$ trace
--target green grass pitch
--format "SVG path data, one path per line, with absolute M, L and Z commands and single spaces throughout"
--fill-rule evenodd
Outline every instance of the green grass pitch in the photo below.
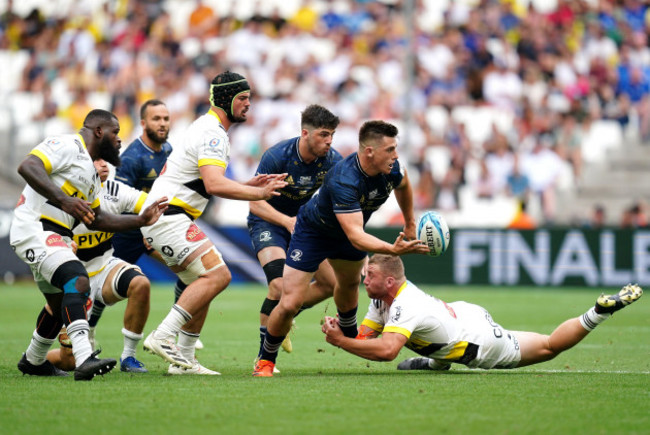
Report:
M 37 313 L 44 300 L 33 283 L 0 286 L 0 344 L 0 434 L 105 434 L 181 434 L 208 433 L 241 434 L 271 433 L 292 434 L 344 433 L 383 434 L 461 434 L 523 434 L 530 433 L 583 434 L 646 433 L 650 432 L 650 301 L 648 296 L 609 319 L 572 350 L 547 363 L 510 371 L 483 371 L 454 366 L 450 372 L 434 373 L 397 372 L 397 362 L 414 354 L 404 349 L 396 362 L 378 363 L 363 360 L 325 343 L 318 323 L 324 314 L 335 315 L 334 304 L 326 302 L 299 315 L 293 337 L 294 353 L 281 352 L 277 364 L 282 373 L 271 379 L 255 379 L 250 376 L 258 345 L 258 311 L 266 291 L 260 286 L 232 286 L 213 302 L 202 336 L 206 348 L 197 354 L 203 364 L 222 373 L 220 377 L 168 376 L 163 361 L 139 348 L 138 356 L 151 372 L 143 375 L 122 374 L 118 369 L 91 382 L 74 382 L 72 377 L 55 379 L 22 376 L 15 366 L 29 341 Z M 467 287 L 440 287 L 427 289 L 446 301 L 465 300 L 487 307 L 496 321 L 508 329 L 530 330 L 547 333 L 567 318 L 580 315 L 593 304 L 600 290 L 578 289 Z M 97 339 L 103 350 L 102 356 L 118 358 L 122 349 L 121 322 L 125 301 L 106 310 L 98 328 Z M 173 300 L 172 284 L 153 286 L 151 311 L 145 335 L 166 315 Z M 364 316 L 368 301 L 363 287 L 358 319 Z

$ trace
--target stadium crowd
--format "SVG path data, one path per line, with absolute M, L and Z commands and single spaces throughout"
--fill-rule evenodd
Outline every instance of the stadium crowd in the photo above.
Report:
M 227 69 L 243 74 L 250 82 L 254 99 L 248 122 L 232 131 L 232 177 L 241 181 L 251 177 L 264 150 L 299 131 L 299 112 L 308 104 L 319 102 L 341 118 L 333 144 L 345 156 L 356 149 L 358 128 L 365 119 L 386 119 L 401 127 L 402 158 L 411 170 L 417 209 L 458 210 L 464 191 L 485 199 L 507 196 L 522 199 L 539 198 L 544 226 L 552 223 L 556 214 L 555 194 L 581 178 L 583 141 L 596 121 L 611 120 L 643 141 L 650 138 L 650 63 L 648 2 L 639 0 L 558 0 L 553 9 L 542 11 L 523 0 L 417 1 L 413 24 L 406 20 L 406 1 L 392 0 L 375 1 L 301 0 L 287 17 L 267 2 L 238 2 L 252 5 L 246 17 L 234 12 L 235 2 L 225 2 L 232 10 L 205 0 L 194 1 L 183 25 L 175 25 L 177 1 L 140 1 L 96 2 L 100 7 L 79 8 L 66 17 L 47 16 L 37 9 L 25 16 L 14 13 L 11 0 L 0 18 L 0 51 L 24 50 L 29 54 L 16 91 L 41 94 L 44 101 L 38 121 L 56 120 L 49 134 L 80 128 L 83 117 L 91 108 L 90 96 L 105 95 L 108 108 L 119 117 L 123 142 L 128 143 L 137 136 L 138 108 L 151 97 L 165 101 L 173 119 L 170 141 L 208 108 L 204 93 L 215 73 Z M 413 86 L 404 66 L 409 54 L 415 52 Z

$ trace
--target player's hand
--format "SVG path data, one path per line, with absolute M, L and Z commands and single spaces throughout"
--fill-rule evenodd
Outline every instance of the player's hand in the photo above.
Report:
M 148 226 L 154 224 L 159 218 L 168 208 L 168 197 L 161 197 L 149 206 L 142 212 L 140 216 L 142 219 L 142 226 Z
M 326 341 L 333 345 L 338 346 L 338 342 L 341 337 L 345 337 L 339 325 L 338 319 L 329 316 L 325 316 L 324 321 L 322 327 L 322 331 L 326 336 Z
M 69 245 L 74 255 L 75 253 L 75 256 L 78 249 L 78 246 L 76 242 L 73 240 L 72 240 Z
M 76 197 L 69 197 L 67 196 L 61 200 L 61 209 L 65 212 L 87 225 L 91 225 L 95 218 L 95 214 L 92 209 L 89 202 Z
M 405 240 L 405 233 L 401 231 L 393 245 L 393 249 L 392 250 L 394 255 L 400 255 L 412 253 L 421 254 L 425 255 L 429 253 L 428 247 L 418 239 L 412 240 L 409 241 Z
M 284 173 L 280 174 L 259 174 L 254 177 L 243 184 L 245 184 L 250 186 L 259 187 L 265 186 L 269 181 L 277 179 L 279 180 L 283 180 L 287 177 L 288 173 Z
M 277 190 L 285 187 L 288 183 L 282 179 L 278 178 L 269 178 L 267 184 L 262 187 L 261 186 L 263 198 L 259 198 L 263 200 L 267 200 L 275 196 L 280 196 L 281 194 Z
M 290 234 L 293 234 L 296 222 L 296 218 L 295 216 L 293 217 L 288 217 L 284 226 Z

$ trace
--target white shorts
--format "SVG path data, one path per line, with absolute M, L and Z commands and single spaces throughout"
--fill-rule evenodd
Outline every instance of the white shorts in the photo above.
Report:
M 506 369 L 515 368 L 521 360 L 521 354 L 518 341 L 513 333 L 503 328 L 498 324 L 492 320 L 491 316 L 486 310 L 482 309 L 482 316 L 483 328 L 486 332 L 483 342 L 480 346 L 478 354 L 476 358 L 468 363 L 467 366 L 485 369 Z
M 42 225 L 39 221 L 24 221 L 15 217 L 12 221 L 10 233 L 10 243 L 15 252 L 30 268 L 40 290 L 44 293 L 58 293 L 62 291 L 50 285 L 54 272 L 63 264 L 70 261 L 79 261 L 70 248 L 71 239 L 50 231 L 44 231 Z
M 180 266 L 187 257 L 209 240 L 205 234 L 190 218 L 183 214 L 177 214 L 173 215 L 164 215 L 154 224 L 150 226 L 141 228 L 142 234 L 150 245 L 158 252 L 159 252 L 168 266 Z

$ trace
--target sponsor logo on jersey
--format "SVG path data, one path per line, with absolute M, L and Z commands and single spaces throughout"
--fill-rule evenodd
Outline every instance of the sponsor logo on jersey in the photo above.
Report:
M 196 242 L 205 239 L 206 237 L 204 233 L 201 230 L 196 224 L 191 224 L 186 233 L 186 240 L 192 242 Z
M 298 184 L 303 185 L 305 185 L 311 183 L 312 176 L 300 176 L 298 183 Z
M 25 197 L 22 193 L 16 205 L 16 208 L 25 203 Z
M 377 197 L 378 195 L 378 190 L 376 189 L 369 192 L 368 197 L 369 200 L 371 200 Z
M 401 306 L 397 306 L 395 309 L 396 313 L 392 316 L 391 321 L 394 322 L 398 322 L 400 317 L 401 317 Z
M 291 253 L 290 256 L 292 260 L 297 262 L 301 261 L 301 259 L 303 255 L 302 251 L 298 249 L 294 249 Z
M 161 250 L 163 254 L 169 257 L 173 257 L 174 253 L 173 249 L 170 247 L 166 245 L 162 247 Z
M 259 241 L 262 242 L 266 242 L 271 240 L 272 238 L 270 231 L 264 231 L 260 234 L 259 239 Z
M 49 246 L 57 246 L 66 247 L 68 246 L 60 235 L 56 234 L 51 234 L 53 235 L 48 236 L 46 240 L 46 245 Z
M 28 249 L 25 254 L 26 258 L 29 262 L 33 262 L 35 258 L 35 254 L 33 250 L 32 249 Z
M 285 180 L 288 184 L 289 185 L 294 185 L 295 183 L 292 176 L 290 174 Z

